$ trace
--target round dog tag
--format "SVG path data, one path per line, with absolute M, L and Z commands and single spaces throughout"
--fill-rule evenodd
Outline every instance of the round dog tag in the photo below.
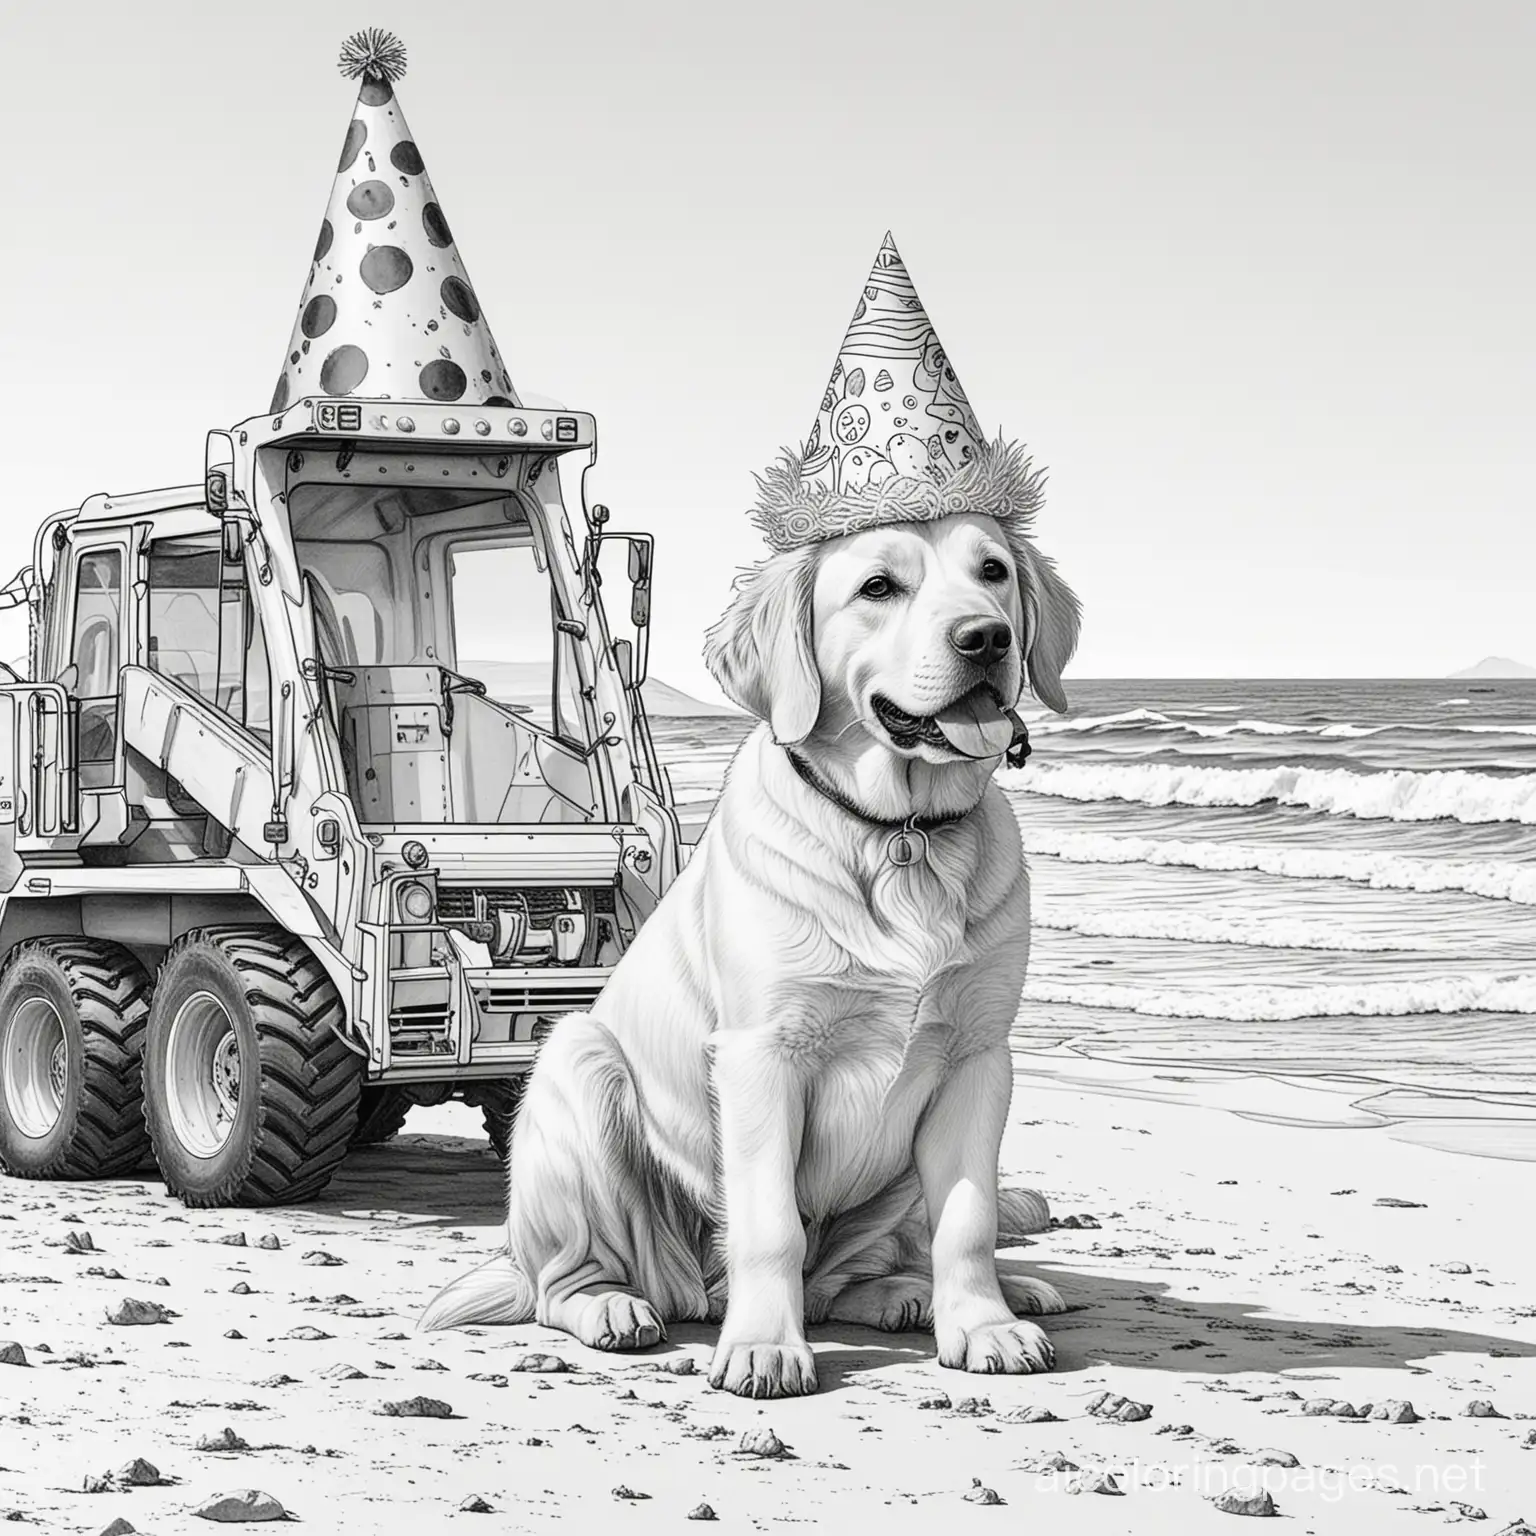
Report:
M 928 840 L 924 831 L 908 825 L 892 835 L 887 846 L 887 857 L 895 867 L 908 867 L 927 854 Z

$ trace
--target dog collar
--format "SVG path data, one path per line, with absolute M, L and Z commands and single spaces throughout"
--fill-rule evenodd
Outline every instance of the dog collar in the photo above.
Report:
M 786 755 L 797 773 L 806 784 L 848 814 L 876 828 L 891 830 L 886 845 L 886 857 L 895 867 L 908 867 L 929 852 L 928 832 L 964 820 L 975 808 L 933 816 L 914 815 L 899 822 L 871 815 L 818 775 L 806 760 L 789 748 L 785 748 Z

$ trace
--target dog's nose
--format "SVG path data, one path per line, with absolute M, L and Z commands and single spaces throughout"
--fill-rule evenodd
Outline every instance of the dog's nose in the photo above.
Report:
M 951 627 L 950 634 L 951 644 L 962 657 L 984 668 L 992 665 L 1008 654 L 1012 644 L 1012 632 L 1006 621 L 992 616 L 974 616 L 960 620 Z

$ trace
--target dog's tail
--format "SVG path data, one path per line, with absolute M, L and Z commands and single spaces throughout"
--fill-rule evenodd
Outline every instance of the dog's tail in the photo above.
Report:
M 1048 1229 L 1050 1222 L 1049 1208 L 1045 1197 L 1036 1190 L 1000 1190 L 998 1194 L 998 1246 L 1003 1247 L 1015 1245 L 1022 1238 Z
M 418 1323 L 418 1330 L 425 1331 L 482 1323 L 495 1324 L 514 1324 L 532 1321 L 535 1314 L 535 1290 L 526 1275 L 514 1264 L 509 1252 L 504 1249 L 486 1262 L 449 1283 L 428 1305 Z

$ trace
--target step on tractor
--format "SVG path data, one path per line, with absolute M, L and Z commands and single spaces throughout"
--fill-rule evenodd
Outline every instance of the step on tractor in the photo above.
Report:
M 0 1163 L 15 1177 L 97 1180 L 157 1164 L 168 1189 L 191 1207 L 282 1204 L 317 1196 L 352 1145 L 388 1139 L 412 1106 L 460 1098 L 482 1109 L 492 1143 L 504 1153 L 521 1086 L 541 1040 L 565 1013 L 586 1009 L 680 866 L 679 824 L 643 709 L 653 555 L 649 535 L 609 531 L 606 510 L 585 500 L 597 435 L 591 415 L 565 410 L 307 398 L 209 437 L 202 484 L 125 496 L 101 494 L 42 523 L 32 565 L 0 592 L 0 605 L 29 607 L 29 678 L 4 667 L 0 713 Z

